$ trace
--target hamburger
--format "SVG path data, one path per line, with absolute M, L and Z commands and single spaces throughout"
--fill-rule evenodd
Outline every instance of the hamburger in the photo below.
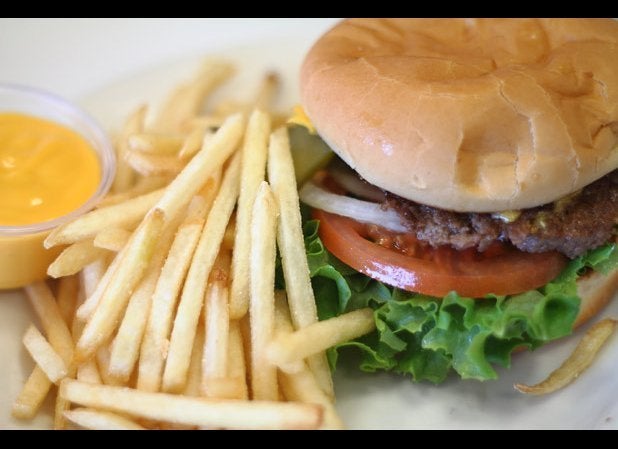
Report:
M 301 200 L 313 209 L 305 228 L 308 257 L 319 314 L 322 319 L 361 307 L 373 307 L 377 330 L 372 334 L 344 345 L 360 349 L 362 370 L 387 370 L 409 375 L 416 381 L 442 382 L 452 370 L 464 378 L 483 380 L 496 378 L 495 365 L 509 366 L 513 350 L 536 347 L 570 334 L 574 328 L 596 314 L 613 296 L 618 286 L 618 256 L 615 242 L 618 202 L 618 23 L 608 19 L 357 19 L 342 21 L 319 39 L 309 51 L 302 66 L 300 83 L 302 106 L 310 124 L 337 156 L 301 188 Z

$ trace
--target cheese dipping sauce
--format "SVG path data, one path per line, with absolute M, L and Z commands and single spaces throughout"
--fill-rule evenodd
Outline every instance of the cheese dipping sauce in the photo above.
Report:
M 101 167 L 96 152 L 84 137 L 63 125 L 44 119 L 19 113 L 6 113 L 0 113 L 0 226 L 22 225 L 38 223 L 55 219 L 76 209 L 87 201 L 96 191 L 101 182 Z
M 0 83 L 0 290 L 18 288 L 47 277 L 47 268 L 65 247 L 44 248 L 43 242 L 51 230 L 91 210 L 109 190 L 115 174 L 115 152 L 106 134 L 90 116 L 71 103 L 50 93 L 30 87 Z

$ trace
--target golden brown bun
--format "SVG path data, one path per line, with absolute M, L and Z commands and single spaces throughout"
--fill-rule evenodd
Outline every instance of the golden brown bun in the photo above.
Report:
M 488 212 L 526 208 L 548 203 L 577 190 L 618 167 L 618 22 L 607 19 L 546 19 L 542 20 L 484 19 L 356 19 L 342 22 L 323 36 L 308 53 L 301 71 L 301 94 L 304 107 L 323 139 L 368 181 L 401 196 L 427 205 L 464 212 Z
M 606 275 L 597 272 L 593 272 L 585 277 L 578 280 L 578 294 L 581 299 L 580 311 L 573 327 L 578 327 L 600 312 L 615 295 L 618 290 L 618 270 L 614 270 L 610 274 Z

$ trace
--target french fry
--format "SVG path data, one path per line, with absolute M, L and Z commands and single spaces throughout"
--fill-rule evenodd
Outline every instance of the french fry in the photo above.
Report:
M 275 334 L 273 340 L 280 338 L 285 339 L 288 335 L 292 334 L 294 330 L 287 301 L 286 295 L 284 290 L 277 290 L 275 293 Z M 303 359 L 280 366 L 279 369 L 288 373 L 300 372 L 307 367 Z
M 96 206 L 96 208 L 102 208 L 121 203 L 128 200 L 160 189 L 169 184 L 170 180 L 169 176 L 150 176 L 146 177 L 139 177 L 133 186 L 127 190 L 105 196 Z
M 102 258 L 85 267 L 80 273 L 80 287 L 82 287 L 83 293 L 83 300 L 84 300 L 93 294 L 102 280 L 109 266 L 107 258 Z
M 80 408 L 73 410 L 64 412 L 65 417 L 74 423 L 84 428 L 94 430 L 145 430 L 145 428 L 138 424 L 120 415 L 108 412 L 84 408 Z
M 229 165 L 224 175 L 219 192 L 210 211 L 192 260 L 186 279 L 173 326 L 167 359 L 164 370 L 162 386 L 163 391 L 174 392 L 182 391 L 184 387 L 200 311 L 203 304 L 204 294 L 207 280 L 216 258 L 228 223 L 238 196 L 240 168 L 240 160 L 237 153 Z M 202 153 L 198 153 L 191 162 L 197 159 Z
M 248 400 L 248 391 L 246 374 L 245 350 L 243 346 L 243 338 L 241 332 L 240 321 L 230 321 L 229 327 L 228 354 L 228 372 L 227 377 L 230 381 L 228 385 L 227 390 L 223 392 L 223 388 L 219 387 L 219 392 L 222 398 L 239 399 Z
M 303 369 L 297 372 L 292 374 L 280 371 L 278 377 L 280 385 L 286 399 L 290 401 L 322 405 L 324 412 L 323 419 L 323 423 L 320 429 L 327 430 L 339 430 L 344 429 L 343 422 L 339 416 L 330 397 L 328 397 L 318 384 L 313 374 L 303 362 Z
M 67 376 L 67 368 L 61 357 L 54 350 L 44 337 L 35 326 L 30 325 L 23 337 L 22 341 L 32 358 L 43 371 L 51 382 L 55 383 Z
M 164 257 L 153 256 L 152 260 L 147 272 L 136 289 L 131 296 L 125 314 L 112 344 L 109 367 L 109 375 L 119 384 L 127 384 L 139 355 L 140 347 L 145 330 L 149 310 L 151 306 L 151 298 L 155 288 Z
M 15 418 L 22 419 L 32 419 L 36 414 L 40 408 L 52 385 L 52 383 L 42 369 L 37 364 L 33 370 L 13 404 L 12 409 L 12 414 Z
M 54 407 L 54 430 L 62 430 L 66 429 L 66 421 L 64 413 L 65 411 L 69 410 L 70 402 L 66 400 L 59 391 L 56 396 Z
M 266 111 L 270 110 L 272 105 L 273 99 L 280 85 L 280 80 L 279 75 L 275 72 L 269 72 L 263 79 L 257 95 L 254 101 L 254 107 Z
M 72 244 L 63 250 L 60 254 L 49 266 L 47 272 L 49 276 L 56 278 L 73 275 L 82 270 L 85 266 L 106 255 L 108 250 L 95 247 L 91 239 L 87 239 Z
M 236 218 L 237 222 L 232 263 L 232 283 L 230 295 L 230 318 L 239 319 L 247 312 L 249 304 L 249 257 L 251 241 L 251 214 L 259 185 L 264 180 L 267 154 L 267 141 L 270 131 L 270 120 L 267 114 L 257 110 L 251 115 L 248 125 L 242 152 L 241 175 L 241 183 Z
M 78 300 L 82 304 L 86 297 L 92 294 L 103 277 L 107 263 L 104 259 L 100 259 L 85 267 L 80 273 L 80 292 Z M 95 359 L 93 358 L 77 366 L 76 378 L 81 381 L 92 383 L 102 383 L 102 382 Z M 72 335 L 74 342 L 77 342 L 85 324 L 75 316 L 72 322 Z M 64 414 L 61 419 L 57 414 L 54 417 L 64 422 Z M 61 400 L 58 394 L 57 403 Z
M 167 132 L 174 132 L 182 129 L 183 125 L 198 113 L 206 97 L 217 87 L 230 77 L 233 72 L 233 68 L 229 63 L 219 60 L 207 60 L 204 63 L 198 75 L 190 82 L 179 86 L 172 94 L 166 102 L 158 116 L 155 125 L 155 129 Z
M 370 332 L 375 329 L 375 322 L 372 309 L 364 308 L 340 315 L 330 319 L 317 322 L 292 333 L 280 335 L 269 344 L 267 351 L 269 360 L 279 366 L 284 367 L 296 361 L 304 359 L 314 354 L 319 353 L 337 344 L 357 338 Z
M 165 218 L 165 214 L 159 209 L 153 209 L 140 225 L 126 246 L 126 252 L 120 260 L 93 314 L 85 326 L 76 346 L 75 358 L 79 362 L 84 362 L 94 354 L 100 345 L 110 338 L 118 323 L 119 318 L 124 311 L 128 302 L 130 293 L 141 279 L 147 267 L 163 227 Z
M 531 386 L 519 383 L 514 385 L 515 389 L 523 393 L 538 395 L 548 394 L 558 390 L 568 385 L 580 376 L 590 365 L 606 341 L 615 331 L 618 324 L 618 321 L 610 319 L 604 319 L 592 326 L 586 333 L 570 356 L 563 362 L 561 366 L 552 372 L 546 379 L 539 383 Z
M 192 132 L 197 129 L 202 129 L 217 128 L 221 126 L 225 119 L 227 115 L 213 114 L 205 114 L 203 115 L 198 115 L 192 118 L 185 122 L 184 127 Z
M 253 208 L 251 228 L 250 275 L 250 308 L 251 338 L 251 388 L 253 400 L 278 400 L 278 393 L 276 367 L 267 359 L 265 351 L 267 346 L 274 334 L 274 279 L 275 273 L 277 206 L 267 181 L 263 181 L 260 185 Z
M 116 173 L 112 186 L 112 192 L 123 192 L 132 186 L 134 179 L 134 171 L 124 162 L 124 157 L 128 150 L 128 137 L 133 134 L 141 132 L 143 130 L 147 108 L 144 104 L 133 113 L 128 118 L 118 139 L 116 147 L 117 154 Z
M 215 268 L 211 276 L 211 281 L 206 291 L 204 308 L 205 324 L 205 339 L 203 349 L 202 377 L 201 390 L 203 395 L 209 397 L 220 397 L 218 390 L 219 384 L 218 380 L 226 377 L 227 373 L 229 338 L 229 321 L 227 275 L 222 269 Z M 222 250 L 218 259 L 229 259 L 229 255 L 226 250 Z
M 96 359 L 92 358 L 78 366 L 77 370 L 76 379 L 84 382 L 96 384 L 101 384 L 102 380 L 97 366 Z
M 317 322 L 317 311 L 309 274 L 309 270 L 305 252 L 299 201 L 294 169 L 286 128 L 280 128 L 271 135 L 268 158 L 268 175 L 280 212 L 277 238 L 286 286 L 288 300 L 292 321 L 296 330 L 305 327 Z M 330 396 L 334 396 L 334 392 L 331 374 L 325 354 L 318 354 L 312 356 L 308 361 L 310 367 L 323 390 Z
M 108 266 L 104 259 L 100 259 L 85 267 L 82 272 L 82 279 L 86 296 L 84 301 L 78 308 L 76 312 L 76 320 L 73 322 L 79 321 L 83 323 L 89 319 L 97 306 L 112 277 L 124 255 L 126 248 L 122 249 Z M 83 325 L 76 333 L 74 328 L 73 334 L 79 336 L 83 329 Z
M 267 401 L 245 401 L 198 398 L 162 393 L 144 392 L 130 388 L 87 384 L 72 380 L 66 378 L 62 391 L 67 400 L 85 406 L 133 416 L 180 424 L 236 429 L 314 429 L 320 426 L 322 419 L 322 409 L 319 405 L 287 402 L 283 403 Z
M 27 296 L 37 315 L 53 348 L 62 358 L 67 366 L 71 361 L 73 350 L 73 345 L 70 333 L 49 287 L 43 282 L 38 282 L 25 287 Z M 36 414 L 49 391 L 52 384 L 41 368 L 37 364 L 13 404 L 12 413 L 14 417 L 22 419 L 31 419 Z
M 203 145 L 208 145 L 208 140 L 214 136 L 214 132 L 204 127 L 195 127 L 187 136 L 178 154 L 179 159 L 188 159 L 197 153 Z
M 202 191 L 202 195 L 197 195 L 189 206 L 187 216 L 175 235 L 174 239 L 164 264 L 160 270 L 160 274 L 151 300 L 143 342 L 141 343 L 137 384 L 139 389 L 150 391 L 156 391 L 160 389 L 161 380 L 173 317 L 179 295 L 201 233 L 204 225 L 206 215 L 212 205 L 218 184 L 218 173 L 215 178 L 210 180 Z
M 142 220 L 145 215 L 156 203 L 164 195 L 164 189 L 160 189 L 131 199 L 122 203 L 103 208 L 96 209 L 70 222 L 60 226 L 51 232 L 44 242 L 45 247 L 48 248 L 62 244 L 71 244 L 89 238 L 93 238 L 101 231 L 108 228 L 130 228 Z
M 40 321 L 49 342 L 53 348 L 60 356 L 67 367 L 71 364 L 74 346 L 70 331 L 66 323 L 63 318 L 57 303 L 51 291 L 45 282 L 39 281 L 25 287 L 25 291 L 31 305 Z
M 123 383 L 116 378 L 109 375 L 109 369 L 111 354 L 110 344 L 106 343 L 98 347 L 94 356 L 98 369 L 103 384 L 112 385 L 122 385 Z
M 57 302 L 60 313 L 69 329 L 72 325 L 73 319 L 78 299 L 79 291 L 79 280 L 78 276 L 67 276 L 60 279 L 58 285 Z
M 190 365 L 189 366 L 186 385 L 183 394 L 187 396 L 192 396 L 197 397 L 202 396 L 201 391 L 202 375 L 201 370 L 203 349 L 204 345 L 204 330 L 203 326 L 199 325 L 198 326 L 191 355 Z
M 234 213 L 231 217 L 225 232 L 222 243 L 222 247 L 228 250 L 234 250 L 234 243 L 236 231 L 236 214 Z
M 236 148 L 242 135 L 243 125 L 243 119 L 241 115 L 236 115 L 228 118 L 207 143 L 189 162 L 178 176 L 170 183 L 161 199 L 157 202 L 157 207 L 163 211 L 167 217 L 174 217 L 180 208 L 184 207 L 203 186 L 211 175 L 218 171 Z
M 213 107 L 213 115 L 223 117 L 238 113 L 245 115 L 250 111 L 251 107 L 250 103 L 244 102 L 239 102 L 235 100 L 226 99 L 220 102 Z
M 93 244 L 95 247 L 104 249 L 115 252 L 120 252 L 124 247 L 130 238 L 132 232 L 119 228 L 108 228 L 99 232 L 94 239 Z
M 300 360 L 287 366 L 285 371 L 280 370 L 278 374 L 279 385 L 286 399 L 292 401 L 320 404 L 324 409 L 324 422 L 320 429 L 343 429 L 343 422 L 336 412 L 332 398 L 328 397 L 318 384 L 313 374 L 308 368 L 304 361 Z M 278 290 L 275 295 L 275 326 L 278 339 L 293 333 L 293 328 L 284 291 Z
M 181 133 L 136 133 L 128 137 L 128 146 L 130 151 L 134 151 L 154 154 L 169 155 L 176 155 L 179 151 L 185 139 L 185 135 Z
M 135 171 L 144 176 L 176 175 L 178 173 L 184 168 L 185 164 L 183 160 L 174 155 L 164 155 L 153 153 L 146 153 L 138 151 L 128 151 L 125 155 L 125 159 L 127 162 Z
M 140 348 L 145 331 L 151 307 L 153 293 L 161 276 L 161 272 L 173 240 L 177 225 L 181 217 L 177 217 L 177 219 L 167 225 L 159 241 L 145 274 L 129 300 L 124 316 L 112 344 L 108 372 L 111 381 L 115 384 L 127 384 L 139 355 Z

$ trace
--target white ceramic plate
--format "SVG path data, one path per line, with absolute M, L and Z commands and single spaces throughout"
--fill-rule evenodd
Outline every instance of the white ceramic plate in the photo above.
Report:
M 512 370 L 500 370 L 501 380 L 483 383 L 450 379 L 443 385 L 414 384 L 397 376 L 385 374 L 373 375 L 360 372 L 349 366 L 341 366 L 335 375 L 338 408 L 347 425 L 352 428 L 601 428 L 618 429 L 618 339 L 615 335 L 590 369 L 576 382 L 562 391 L 546 397 L 527 397 L 512 390 L 515 382 L 533 383 L 543 378 L 567 356 L 582 335 L 580 331 L 572 337 L 533 352 L 516 355 Z M 149 60 L 131 71 L 73 91 L 74 97 L 109 129 L 113 130 L 133 107 L 144 101 L 158 100 L 178 81 L 190 76 L 199 63 L 201 54 L 225 54 L 238 63 L 240 76 L 223 93 L 240 99 L 255 87 L 262 72 L 275 68 L 284 76 L 285 86 L 280 105 L 289 105 L 296 101 L 296 78 L 298 66 L 304 52 L 319 28 L 323 29 L 328 23 L 313 24 L 288 31 L 284 41 L 276 36 L 263 37 L 258 41 L 230 42 L 218 48 L 203 46 L 207 51 L 186 51 L 185 55 L 173 53 L 159 56 L 159 62 Z M 21 337 L 32 317 L 21 292 L 0 292 L 0 344 L 3 354 L 0 366 L 0 428 L 46 428 L 52 423 L 49 407 L 32 422 L 17 422 L 10 417 L 10 406 L 32 366 L 20 343 Z M 602 315 L 618 317 L 618 301 L 614 301 Z

